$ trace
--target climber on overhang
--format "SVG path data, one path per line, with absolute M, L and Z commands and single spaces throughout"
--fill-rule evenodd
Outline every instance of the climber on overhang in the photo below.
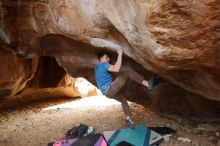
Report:
M 131 114 L 127 100 L 124 96 L 119 96 L 121 97 L 116 96 L 125 84 L 126 82 L 129 78 L 146 87 L 150 90 L 152 90 L 154 82 L 154 75 L 152 75 L 149 81 L 145 80 L 144 77 L 139 74 L 131 68 L 128 68 L 124 71 L 120 71 L 122 62 L 122 57 L 123 53 L 122 49 L 118 49 L 117 51 L 118 55 L 116 63 L 113 65 L 109 63 L 110 59 L 108 53 L 104 52 L 98 54 L 98 58 L 99 62 L 95 67 L 95 77 L 97 85 L 101 92 L 109 98 L 112 98 L 118 100 L 122 103 L 122 107 L 126 117 L 126 119 L 128 126 L 133 126 L 134 124 L 132 120 L 131 119 Z M 115 80 L 113 82 L 112 75 L 108 72 L 119 72 L 119 74 Z

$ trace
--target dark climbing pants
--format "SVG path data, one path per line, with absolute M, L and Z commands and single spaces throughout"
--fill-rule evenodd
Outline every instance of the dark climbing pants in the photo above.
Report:
M 142 76 L 132 69 L 130 68 L 128 68 L 128 69 L 124 71 L 119 73 L 118 77 L 114 80 L 109 88 L 107 94 L 105 95 L 109 98 L 115 99 L 121 102 L 122 103 L 122 107 L 124 112 L 126 116 L 131 116 L 131 113 L 129 107 L 128 102 L 125 96 L 124 98 L 124 95 L 120 96 L 122 95 L 117 95 L 122 88 L 125 84 L 126 82 L 129 78 L 135 81 L 140 84 L 142 84 L 143 80 L 144 80 L 143 76 Z

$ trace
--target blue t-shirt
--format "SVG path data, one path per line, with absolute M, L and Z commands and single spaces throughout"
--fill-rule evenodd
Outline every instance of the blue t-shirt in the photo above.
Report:
M 112 77 L 110 73 L 108 72 L 108 68 L 110 65 L 110 64 L 106 62 L 104 63 L 100 63 L 95 66 L 95 77 L 98 88 L 100 89 L 103 94 L 106 94 L 112 82 Z

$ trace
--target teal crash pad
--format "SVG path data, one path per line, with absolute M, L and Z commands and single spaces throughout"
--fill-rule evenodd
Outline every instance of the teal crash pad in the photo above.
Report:
M 157 144 L 159 144 L 163 141 L 163 137 L 159 134 L 147 127 L 143 125 L 139 124 L 140 125 L 137 125 L 133 128 L 120 129 L 112 131 L 107 131 L 103 132 L 103 134 L 106 140 L 110 146 L 114 146 L 118 144 L 123 141 L 124 141 L 135 146 L 151 146 Z

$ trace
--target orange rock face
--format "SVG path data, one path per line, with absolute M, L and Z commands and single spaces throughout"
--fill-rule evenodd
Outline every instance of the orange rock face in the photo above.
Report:
M 219 49 L 220 45 L 220 4 L 219 0 L 212 0 L 204 1 L 198 0 L 192 1 L 186 0 L 182 1 L 172 0 L 99 0 L 77 0 L 55 1 L 46 0 L 42 1 L 10 0 L 4 0 L 0 2 L 0 32 L 1 44 L 4 49 L 10 50 L 27 58 L 32 58 L 35 56 L 54 56 L 67 71 L 71 72 L 70 64 L 77 67 L 81 65 L 92 68 L 96 62 L 95 53 L 102 50 L 116 51 L 119 47 L 123 49 L 126 56 L 140 64 L 146 69 L 151 71 L 157 74 L 188 91 L 201 95 L 206 98 L 220 101 L 220 53 Z
M 37 59 L 31 59 L 27 60 L 23 58 L 19 57 L 16 56 L 11 53 L 7 52 L 3 50 L 0 50 L 0 60 L 1 64 L 0 71 L 0 97 L 10 96 L 14 95 L 23 89 L 28 81 L 32 78 L 35 72 L 37 65 Z

